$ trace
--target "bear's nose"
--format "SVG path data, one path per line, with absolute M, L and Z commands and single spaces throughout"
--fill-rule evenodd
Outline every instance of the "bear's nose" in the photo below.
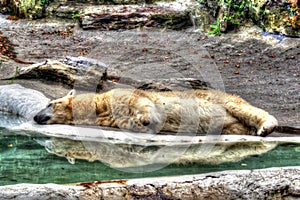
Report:
M 51 119 L 51 116 L 49 115 L 36 114 L 38 115 L 34 116 L 34 118 L 33 118 L 35 122 L 42 125 L 47 124 L 47 121 Z
M 38 118 L 36 114 L 33 119 L 34 119 L 35 122 L 37 122 Z

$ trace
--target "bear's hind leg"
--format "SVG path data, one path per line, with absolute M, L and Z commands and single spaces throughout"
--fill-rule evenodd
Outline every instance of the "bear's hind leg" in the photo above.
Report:
M 228 124 L 223 127 L 222 134 L 231 135 L 229 134 L 240 135 L 255 135 L 256 133 L 256 128 L 250 127 L 248 127 L 238 122 L 233 122 L 235 123 Z

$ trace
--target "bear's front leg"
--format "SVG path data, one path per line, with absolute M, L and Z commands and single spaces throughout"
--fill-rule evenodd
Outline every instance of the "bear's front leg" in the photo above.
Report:
M 140 122 L 137 118 L 129 117 L 125 116 L 127 117 L 121 117 L 115 120 L 116 124 L 117 127 L 121 129 L 129 130 L 135 132 L 151 133 L 155 133 L 155 131 L 148 126 L 146 126 Z

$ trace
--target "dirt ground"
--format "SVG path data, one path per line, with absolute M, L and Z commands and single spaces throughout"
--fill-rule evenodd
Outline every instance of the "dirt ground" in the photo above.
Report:
M 2 19 L 0 29 L 3 35 L 7 36 L 14 46 L 17 59 L 23 62 L 42 62 L 48 59 L 63 59 L 67 56 L 83 56 L 99 60 L 108 66 L 108 75 L 114 76 L 129 77 L 141 80 L 146 79 L 186 78 L 194 77 L 208 82 L 214 87 L 240 96 L 254 105 L 265 109 L 278 118 L 280 125 L 286 125 L 300 127 L 299 115 L 300 105 L 300 78 L 300 39 L 277 36 L 264 35 L 257 27 L 251 27 L 236 33 L 224 34 L 220 37 L 207 35 L 206 33 L 196 33 L 191 30 L 185 31 L 176 31 L 143 29 L 119 32 L 90 30 L 85 32 L 71 22 L 21 21 L 15 22 Z M 12 82 L 21 84 L 41 91 L 52 97 L 61 96 L 70 89 L 60 84 L 49 83 L 42 80 L 15 80 Z M 3 74 L 8 70 L 12 70 L 16 67 L 11 65 L 12 69 L 1 69 Z M 0 82 L 0 84 L 8 84 L 7 80 Z

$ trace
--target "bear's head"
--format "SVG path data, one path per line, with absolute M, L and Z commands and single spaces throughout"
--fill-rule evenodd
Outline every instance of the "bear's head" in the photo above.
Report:
M 41 125 L 48 124 L 73 124 L 73 113 L 72 109 L 73 105 L 73 98 L 74 98 L 76 94 L 75 90 L 71 90 L 67 95 L 63 97 L 49 102 L 48 106 L 42 110 L 34 116 L 34 121 Z

